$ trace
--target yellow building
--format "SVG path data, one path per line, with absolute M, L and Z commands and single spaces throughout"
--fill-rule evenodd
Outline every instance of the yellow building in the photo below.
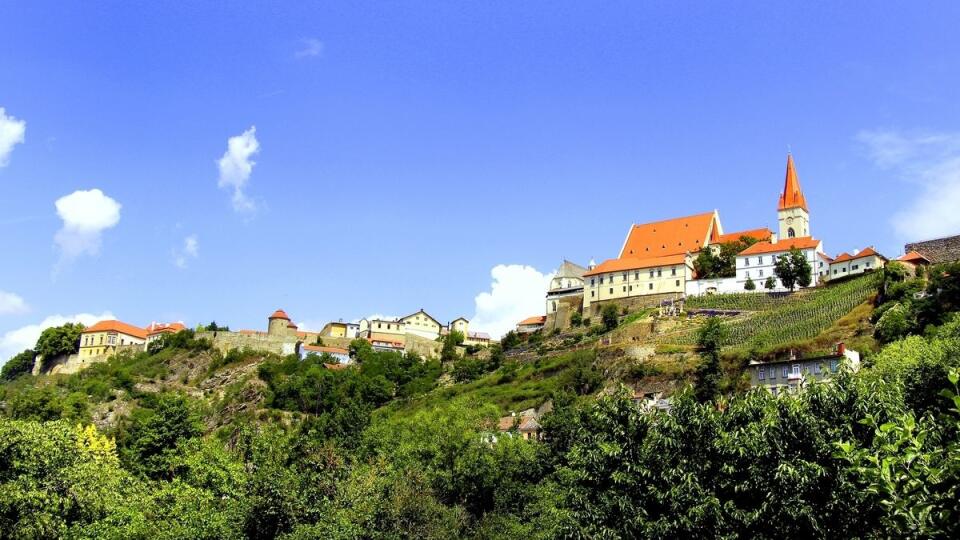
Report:
M 359 328 L 359 324 L 355 323 L 349 323 L 341 321 L 327 323 L 323 328 L 319 334 L 323 337 L 352 338 L 356 338 Z
M 467 336 L 469 329 L 469 322 L 465 317 L 460 317 L 449 323 L 448 328 L 452 331 L 456 331 L 461 332 L 465 336 Z
M 613 301 L 623 304 L 634 303 L 638 305 L 650 304 L 661 298 L 684 294 L 687 281 L 693 278 L 692 254 L 717 241 L 723 234 L 717 211 L 685 217 L 631 226 L 624 243 L 619 258 L 607 260 L 584 273 L 583 312 L 588 316 L 599 314 L 600 308 L 604 302 Z
M 116 320 L 101 321 L 81 332 L 79 355 L 81 359 L 113 354 L 120 347 L 135 345 L 143 346 L 146 342 L 147 330 Z

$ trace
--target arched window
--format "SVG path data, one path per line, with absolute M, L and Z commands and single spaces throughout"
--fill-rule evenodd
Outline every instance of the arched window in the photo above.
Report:
M 790 228 L 788 228 L 788 236 L 789 238 L 793 238 L 796 236 L 795 231 L 792 227 Z

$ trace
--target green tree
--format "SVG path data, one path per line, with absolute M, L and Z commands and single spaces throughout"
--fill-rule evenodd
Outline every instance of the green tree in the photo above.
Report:
M 121 455 L 128 467 L 150 478 L 171 478 L 174 466 L 174 458 L 178 452 L 177 445 L 198 436 L 203 432 L 199 415 L 185 396 L 173 393 L 167 393 L 153 396 L 148 404 L 149 408 L 145 407 L 137 409 L 132 413 L 129 423 L 121 433 Z
M 67 354 L 72 354 L 78 351 L 80 343 L 80 336 L 85 327 L 79 323 L 68 323 L 61 326 L 48 328 L 43 331 L 36 344 L 35 349 L 36 354 L 42 356 L 46 362 L 57 356 Z
M 605 331 L 610 331 L 617 327 L 619 321 L 619 317 L 617 307 L 613 304 L 608 304 L 603 307 L 601 313 L 601 319 Z
M 773 276 L 769 276 L 765 281 L 764 286 L 767 290 L 772 291 L 776 286 L 776 281 L 774 277 Z
M 520 338 L 514 330 L 511 330 L 504 334 L 501 338 L 500 342 L 501 346 L 504 351 L 509 350 L 516 347 L 520 342 Z
M 701 358 L 701 362 L 696 370 L 696 376 L 695 395 L 698 401 L 703 402 L 710 401 L 718 395 L 719 391 L 720 369 L 720 353 L 722 344 L 729 333 L 718 317 L 710 317 L 697 333 L 697 343 Z
M 810 285 L 812 281 L 812 269 L 810 264 L 804 256 L 802 251 L 796 248 L 791 248 L 790 253 L 778 256 L 774 268 L 775 275 L 779 278 L 781 283 L 792 292 L 797 286 L 806 287 Z
M 752 291 L 756 289 L 756 284 L 749 275 L 744 285 L 744 289 L 748 291 Z
M 441 351 L 441 363 L 447 363 L 456 361 L 459 357 L 457 353 L 457 347 L 462 344 L 465 338 L 462 332 L 453 330 L 446 335 L 443 340 L 443 345 Z
M 32 371 L 36 354 L 32 349 L 27 349 L 9 359 L 0 369 L 0 379 L 4 380 L 11 381 L 23 374 L 28 374 Z
M 577 327 L 581 325 L 583 321 L 582 313 L 575 311 L 570 315 L 570 326 Z

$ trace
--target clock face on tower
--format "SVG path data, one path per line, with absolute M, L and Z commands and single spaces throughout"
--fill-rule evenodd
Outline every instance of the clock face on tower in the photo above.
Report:
M 792 225 L 794 220 L 794 218 L 792 217 L 787 217 L 786 221 L 787 225 Z

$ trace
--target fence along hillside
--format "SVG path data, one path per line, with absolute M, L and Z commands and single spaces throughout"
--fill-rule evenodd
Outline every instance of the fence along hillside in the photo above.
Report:
M 770 298 L 767 302 L 747 300 L 745 294 L 727 295 L 718 295 L 710 299 L 725 296 L 737 296 L 727 304 L 697 305 L 696 309 L 724 309 L 748 312 L 729 320 L 726 324 L 730 334 L 724 345 L 733 346 L 760 344 L 771 346 L 795 340 L 815 337 L 859 305 L 876 295 L 880 273 L 873 273 L 799 294 L 795 293 L 792 297 Z M 659 336 L 656 342 L 665 344 L 690 345 L 696 343 L 696 327 L 690 327 L 680 332 Z M 750 311 L 747 305 L 764 306 Z M 687 302 L 687 308 L 694 308 L 693 302 Z M 759 293 L 754 296 L 768 296 Z

